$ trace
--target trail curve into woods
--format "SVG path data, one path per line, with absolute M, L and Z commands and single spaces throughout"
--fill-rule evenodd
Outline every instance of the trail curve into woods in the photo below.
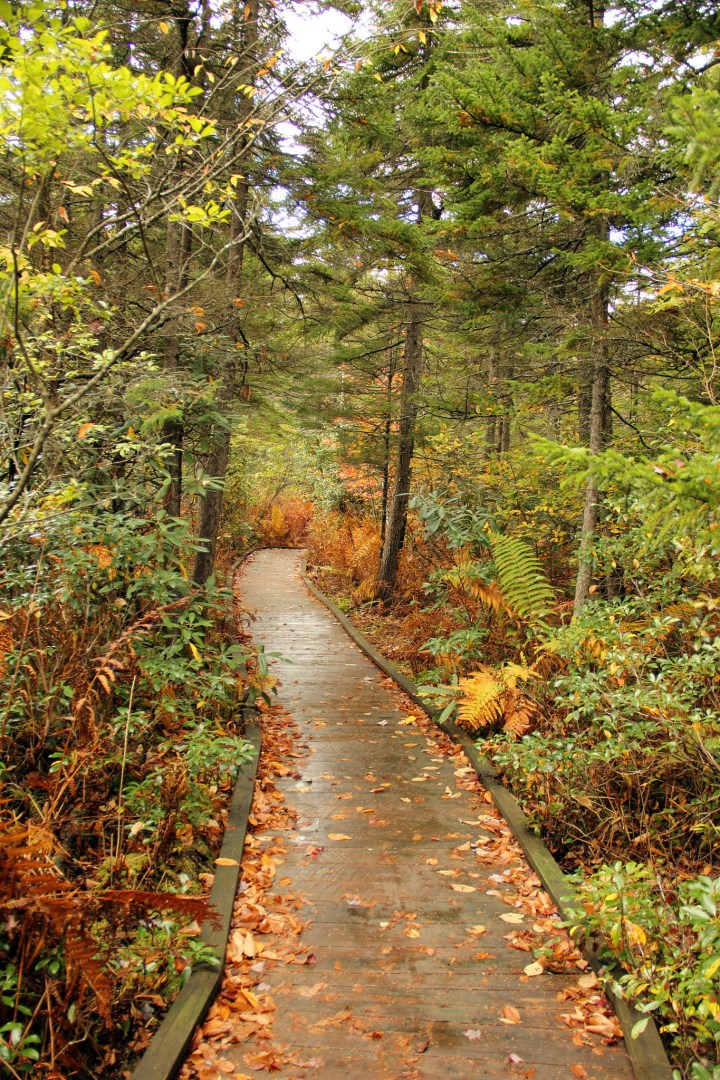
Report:
M 299 739 L 310 751 L 285 775 L 275 775 L 274 784 L 284 797 L 284 816 L 254 834 L 249 857 L 278 863 L 277 873 L 267 873 L 263 904 L 256 871 L 237 901 L 235 924 L 241 936 L 250 910 L 291 912 L 298 944 L 288 951 L 260 945 L 255 956 L 230 951 L 224 989 L 186 1067 L 184 1077 L 257 1076 L 266 1071 L 281 1080 L 310 1078 L 444 1080 L 514 1077 L 536 1080 L 630 1080 L 632 1073 L 616 1021 L 590 973 L 558 926 L 554 908 L 460 752 L 417 711 L 361 652 L 301 581 L 299 551 L 268 549 L 255 554 L 240 570 L 235 584 L 255 640 L 283 657 L 272 662 L 282 706 L 299 728 Z M 544 943 L 547 949 L 539 965 L 533 950 Z

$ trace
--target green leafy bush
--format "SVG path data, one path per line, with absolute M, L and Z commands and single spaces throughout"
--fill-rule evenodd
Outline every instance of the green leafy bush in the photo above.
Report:
M 656 1017 L 661 1030 L 671 1036 L 677 1056 L 685 1063 L 698 1056 L 702 1058 L 692 1063 L 690 1075 L 696 1080 L 713 1075 L 720 1064 L 720 879 L 703 875 L 674 884 L 643 864 L 618 862 L 613 865 L 603 865 L 585 880 L 577 880 L 579 908 L 574 934 L 588 936 L 603 949 L 606 957 L 619 963 L 622 972 L 615 981 L 619 992 L 635 1002 L 640 1011 Z M 641 1020 L 635 1025 L 634 1034 L 640 1034 L 648 1020 Z

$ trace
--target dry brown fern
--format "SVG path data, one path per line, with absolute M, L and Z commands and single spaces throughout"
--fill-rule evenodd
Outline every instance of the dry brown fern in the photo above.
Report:
M 518 682 L 525 682 L 536 675 L 533 669 L 514 663 L 509 663 L 497 669 L 484 667 L 464 678 L 460 679 L 459 686 L 462 695 L 459 702 L 458 719 L 459 724 L 472 732 L 488 728 L 500 728 L 519 738 L 530 730 L 538 711 L 536 705 L 529 696 L 518 689 Z

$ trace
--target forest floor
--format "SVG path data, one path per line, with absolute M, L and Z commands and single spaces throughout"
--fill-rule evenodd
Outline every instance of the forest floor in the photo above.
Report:
M 223 987 L 184 1069 L 183 1080 L 214 1080 L 224 1074 L 240 1078 L 267 1071 L 283 1080 L 313 1077 L 473 1080 L 477 1077 L 630 1079 L 632 1073 L 616 1021 L 592 974 L 559 924 L 557 913 L 461 752 L 405 699 L 353 644 L 333 617 L 309 594 L 300 577 L 298 552 L 268 549 L 250 558 L 235 582 L 254 639 L 275 655 L 271 667 L 280 684 L 279 705 L 264 712 L 264 747 Z

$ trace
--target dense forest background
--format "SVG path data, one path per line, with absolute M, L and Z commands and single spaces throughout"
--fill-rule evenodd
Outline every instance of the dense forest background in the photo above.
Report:
M 225 579 L 232 560 L 254 545 L 308 546 L 315 577 L 447 713 L 456 707 L 555 852 L 578 876 L 584 933 L 598 934 L 623 967 L 622 990 L 659 1019 L 680 1076 L 719 1077 L 720 991 L 719 570 L 720 422 L 718 362 L 720 303 L 720 17 L 705 0 L 599 3 L 588 0 L 399 0 L 393 3 L 149 0 L 140 4 L 0 2 L 0 545 L 0 849 L 0 1062 L 11 1075 L 118 1075 L 202 950 L 187 929 L 204 911 L 198 884 L 217 850 L 228 792 L 245 751 L 237 702 L 269 695 L 266 665 L 228 627 Z M 336 43 L 306 62 L 289 33 L 299 26 L 337 27 Z

